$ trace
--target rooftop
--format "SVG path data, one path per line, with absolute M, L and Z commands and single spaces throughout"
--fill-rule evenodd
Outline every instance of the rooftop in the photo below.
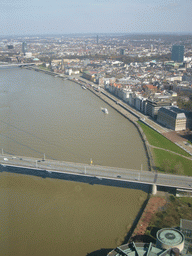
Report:
M 167 106 L 169 107 L 164 107 L 160 108 L 159 112 L 160 111 L 166 113 L 168 115 L 178 119 L 186 119 L 186 117 L 185 112 L 181 109 L 171 106 Z
M 116 248 L 107 255 L 108 256 L 139 256 L 157 256 L 155 255 L 162 256 L 166 256 L 171 255 L 172 249 L 168 249 L 168 250 L 158 248 L 154 245 L 151 243 L 134 243 L 133 241 L 133 243 L 120 246 Z

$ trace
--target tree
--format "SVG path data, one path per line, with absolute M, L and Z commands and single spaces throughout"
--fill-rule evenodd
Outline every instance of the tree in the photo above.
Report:
M 183 166 L 181 162 L 177 162 L 179 163 L 176 163 L 173 169 L 173 172 L 176 174 L 180 175 L 184 174 L 184 170 Z
M 163 172 L 164 171 L 166 173 L 168 173 L 172 171 L 171 164 L 170 160 L 166 159 L 164 159 L 161 164 L 161 168 Z

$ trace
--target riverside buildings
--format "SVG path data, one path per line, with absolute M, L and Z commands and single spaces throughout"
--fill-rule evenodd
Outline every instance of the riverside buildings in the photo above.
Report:
M 145 114 L 150 116 L 159 123 L 164 126 L 175 131 L 179 131 L 188 129 L 192 129 L 192 112 L 187 111 L 179 109 L 178 107 L 174 106 L 175 100 L 174 92 L 169 94 L 165 93 L 164 94 L 160 93 L 156 93 L 152 95 L 148 98 L 142 96 L 142 93 L 134 92 L 128 86 L 124 88 L 119 84 L 115 83 L 113 84 L 109 84 L 105 85 L 105 89 L 107 90 L 129 104 L 132 107 Z
M 157 121 L 161 124 L 173 130 L 177 131 L 186 130 L 187 126 L 186 127 L 187 121 L 187 117 L 184 111 L 178 108 L 171 106 L 173 107 L 161 107 L 158 112 L 158 116 Z
M 66 74 L 72 77 L 83 77 L 97 86 L 103 87 L 111 93 L 120 98 L 128 104 L 145 114 L 150 116 L 168 126 L 173 127 L 169 124 L 165 124 L 166 117 L 158 118 L 159 110 L 163 107 L 170 107 L 176 105 L 176 95 L 182 91 L 186 91 L 192 94 L 192 71 L 191 67 L 192 61 L 192 51 L 191 49 L 192 37 L 188 36 L 176 36 L 171 39 L 165 35 L 139 35 L 125 36 L 99 35 L 99 44 L 97 43 L 96 36 L 73 36 L 41 37 L 13 38 L 0 40 L 0 60 L 12 62 L 32 62 L 36 58 L 40 59 L 44 66 L 55 72 Z M 30 61 L 30 56 L 23 56 L 22 52 L 26 54 L 26 50 L 33 54 Z M 184 55 L 184 42 L 186 42 L 185 49 L 185 58 Z M 8 45 L 13 45 L 12 49 L 8 49 Z M 179 129 L 176 125 L 175 129 Z M 171 55 L 173 60 L 171 62 Z

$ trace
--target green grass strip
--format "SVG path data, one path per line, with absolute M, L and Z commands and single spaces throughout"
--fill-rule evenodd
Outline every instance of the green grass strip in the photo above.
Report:
M 160 149 L 155 149 L 155 148 L 151 151 L 153 151 L 154 158 L 154 162 L 158 171 L 166 173 L 178 174 L 183 175 L 192 176 L 192 160 L 187 159 L 181 156 L 176 155 L 173 153 L 165 151 Z
M 189 154 L 172 142 L 166 138 L 162 135 L 157 132 L 140 121 L 138 121 L 138 122 L 146 136 L 149 143 L 150 144 L 154 146 L 162 148 L 167 149 L 185 156 L 190 156 Z

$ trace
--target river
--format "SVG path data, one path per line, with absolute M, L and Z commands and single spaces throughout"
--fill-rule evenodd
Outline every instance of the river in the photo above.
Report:
M 94 164 L 140 169 L 142 163 L 143 169 L 147 169 L 147 159 L 141 139 L 135 127 L 127 120 L 87 90 L 82 90 L 80 86 L 71 82 L 33 71 L 15 68 L 0 69 L 0 117 L 1 129 L 0 144 L 4 151 L 10 154 L 43 157 L 44 152 L 47 158 L 85 163 L 89 163 L 91 157 Z M 147 195 L 144 191 L 125 188 L 87 184 L 83 183 L 30 176 L 3 172 L 0 176 L 0 199 L 1 209 L 0 216 L 1 238 L 0 243 L 1 247 L 0 255 L 5 256 L 42 256 L 63 255 L 84 256 L 96 250 L 103 248 L 113 248 L 122 243 Z M 107 116 L 101 111 L 101 107 L 107 107 L 110 112 Z
M 143 143 L 134 125 L 97 97 L 87 90 L 83 90 L 80 86 L 72 82 L 53 77 L 39 72 L 16 68 L 11 68 L 7 69 L 0 69 L 0 119 L 1 129 L 0 144 L 4 151 L 11 154 L 38 157 L 43 157 L 44 152 L 47 158 L 74 162 L 89 163 L 92 158 L 93 164 L 106 166 L 119 167 L 134 169 L 140 169 L 142 164 L 143 169 L 147 171 L 147 159 Z M 101 111 L 102 107 L 107 107 L 109 111 L 108 116 Z

